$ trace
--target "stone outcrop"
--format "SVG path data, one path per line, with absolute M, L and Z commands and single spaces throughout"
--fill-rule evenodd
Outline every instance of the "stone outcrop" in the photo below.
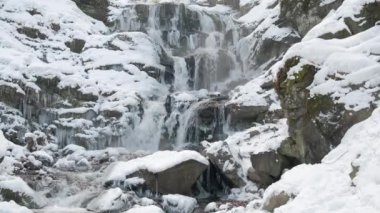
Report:
M 108 22 L 108 11 L 109 1 L 107 0 L 74 0 L 74 1 L 82 11 L 91 17 L 101 21 L 105 23 L 106 25 Z
M 276 88 L 281 100 L 282 106 L 288 119 L 290 139 L 285 142 L 280 149 L 280 153 L 292 157 L 297 158 L 300 162 L 313 163 L 319 162 L 330 150 L 332 146 L 337 146 L 345 133 L 352 125 L 369 117 L 373 109 L 364 109 L 356 112 L 348 110 L 341 104 L 337 104 L 328 96 L 318 96 L 310 97 L 310 93 L 307 88 L 313 81 L 318 68 L 312 65 L 304 65 L 293 78 L 288 78 L 287 73 L 290 69 L 298 64 L 300 59 L 299 56 L 286 60 L 285 66 L 280 71 L 277 76 Z M 330 116 L 321 116 L 321 114 Z
M 335 10 L 342 4 L 343 0 L 335 0 L 330 3 L 322 5 L 320 1 L 316 1 L 304 0 L 301 1 L 297 0 L 280 0 L 281 9 L 280 20 L 286 25 L 290 26 L 296 30 L 302 37 L 313 27 L 321 22 L 324 17 L 332 10 Z

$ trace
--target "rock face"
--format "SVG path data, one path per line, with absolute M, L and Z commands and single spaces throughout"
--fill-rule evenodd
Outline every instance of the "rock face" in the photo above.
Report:
M 253 170 L 249 174 L 249 178 L 253 181 L 260 184 L 265 187 L 269 185 L 279 179 L 284 169 L 292 167 L 297 164 L 294 160 L 288 158 L 280 154 L 275 151 L 267 151 L 269 152 L 264 152 L 251 155 L 251 159 Z
M 330 147 L 338 144 L 346 131 L 354 124 L 368 118 L 371 113 L 372 109 L 365 109 L 355 112 L 345 109 L 343 105 L 334 103 L 330 97 L 326 96 L 317 96 L 311 97 L 307 87 L 311 85 L 318 70 L 314 65 L 304 65 L 294 78 L 288 78 L 287 73 L 290 69 L 294 67 L 300 62 L 300 58 L 294 57 L 286 61 L 285 65 L 280 71 L 277 76 L 277 90 L 280 97 L 282 106 L 288 119 L 290 140 L 283 144 L 280 152 L 288 156 L 295 157 L 301 162 L 314 163 L 318 162 L 330 151 Z M 329 115 L 329 117 L 322 117 L 321 114 Z
M 74 0 L 74 1 L 83 12 L 92 17 L 105 23 L 108 23 L 108 11 L 109 1 L 107 0 L 94 0 L 96 1 L 90 0 Z
M 281 12 L 280 19 L 286 24 L 290 26 L 296 30 L 303 38 L 306 34 L 311 28 L 320 23 L 325 16 L 332 10 L 335 10 L 342 4 L 343 0 L 335 0 L 330 3 L 323 4 L 319 1 L 311 1 L 307 0 L 303 1 L 291 0 L 281 0 Z

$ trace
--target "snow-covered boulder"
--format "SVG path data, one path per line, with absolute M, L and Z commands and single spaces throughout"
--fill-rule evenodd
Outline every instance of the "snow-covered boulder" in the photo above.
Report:
M 106 187 L 115 186 L 125 187 L 124 188 L 143 184 L 151 191 L 166 194 L 172 193 L 177 194 L 192 195 L 192 187 L 204 170 L 206 170 L 209 164 L 207 159 L 200 154 L 194 151 L 159 151 L 150 155 L 124 162 L 116 162 L 110 165 L 107 170 L 104 183 Z M 138 181 L 132 181 L 132 179 L 138 177 Z
M 205 148 L 204 153 L 210 160 L 213 165 L 217 167 L 222 177 L 226 178 L 229 183 L 234 187 L 242 187 L 250 180 L 264 186 L 268 185 L 274 180 L 269 175 L 268 170 L 272 169 L 270 165 L 266 167 L 262 165 L 276 164 L 276 158 L 268 159 L 267 157 L 266 160 L 271 160 L 271 162 L 262 162 L 263 158 L 258 157 L 265 153 L 272 153 L 279 149 L 281 145 L 286 139 L 288 137 L 286 119 L 281 119 L 275 123 L 270 123 L 262 125 L 258 125 L 247 130 L 233 134 L 224 141 L 220 141 L 212 143 L 202 142 L 202 144 Z M 281 172 L 284 167 L 280 167 L 276 173 L 277 177 L 279 176 L 278 172 Z M 255 162 L 254 163 L 250 162 L 252 158 Z M 256 160 L 263 163 L 256 163 Z
M 170 213 L 192 213 L 196 207 L 197 205 L 197 200 L 194 198 L 176 194 L 168 194 L 170 195 L 165 195 L 162 197 L 163 199 L 162 205 L 165 212 Z
M 25 206 L 29 208 L 40 208 L 46 205 L 47 203 L 45 198 L 41 195 L 29 187 L 27 183 L 23 181 L 20 177 L 16 177 L 4 175 L 5 176 L 0 176 L 0 193 L 2 200 L 6 201 L 10 201 L 12 200 L 19 204 L 20 205 Z
M 129 211 L 123 212 L 126 213 L 164 213 L 164 211 L 160 208 L 154 205 L 151 205 L 147 206 L 137 206 L 128 210 Z
M 134 205 L 134 197 L 132 194 L 124 193 L 123 192 L 120 188 L 113 188 L 102 192 L 96 197 L 90 201 L 87 205 L 87 209 L 92 211 L 99 212 L 106 212 L 115 211 L 119 212 L 128 209 L 132 206 Z

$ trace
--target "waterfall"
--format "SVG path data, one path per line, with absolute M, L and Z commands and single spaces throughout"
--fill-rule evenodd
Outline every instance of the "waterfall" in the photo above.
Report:
M 234 11 L 222 13 L 198 7 L 194 5 L 188 5 L 172 3 L 160 3 L 158 4 L 137 4 L 128 6 L 116 22 L 116 29 L 121 32 L 130 31 L 144 32 L 151 37 L 153 41 L 162 46 L 167 54 L 173 59 L 174 77 L 174 82 L 171 88 L 172 93 L 185 92 L 190 92 L 196 97 L 196 101 L 170 106 L 166 113 L 157 113 L 159 118 L 151 119 L 152 115 L 145 114 L 141 122 L 134 130 L 131 135 L 124 139 L 128 147 L 133 143 L 138 143 L 140 147 L 151 150 L 161 146 L 159 140 L 171 140 L 172 146 L 178 149 L 186 147 L 186 145 L 206 139 L 215 140 L 223 137 L 223 127 L 225 122 L 223 102 L 218 103 L 211 97 L 196 95 L 204 92 L 203 88 L 213 92 L 227 93 L 230 89 L 231 82 L 242 77 L 243 73 L 236 52 L 236 46 L 239 39 L 239 27 L 233 20 Z M 158 132 L 161 127 L 165 130 L 165 137 L 158 137 L 153 131 Z M 136 134 L 143 134 L 143 138 Z M 203 113 L 207 115 L 198 114 Z

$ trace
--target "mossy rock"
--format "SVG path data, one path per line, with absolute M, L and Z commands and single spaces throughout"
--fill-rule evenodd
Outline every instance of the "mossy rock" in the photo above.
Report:
M 0 190 L 0 195 L 4 201 L 10 201 L 12 200 L 18 204 L 22 206 L 25 206 L 29 208 L 35 209 L 42 208 L 37 203 L 33 201 L 33 198 L 21 192 L 16 192 L 9 189 L 3 188 L 1 189 Z

